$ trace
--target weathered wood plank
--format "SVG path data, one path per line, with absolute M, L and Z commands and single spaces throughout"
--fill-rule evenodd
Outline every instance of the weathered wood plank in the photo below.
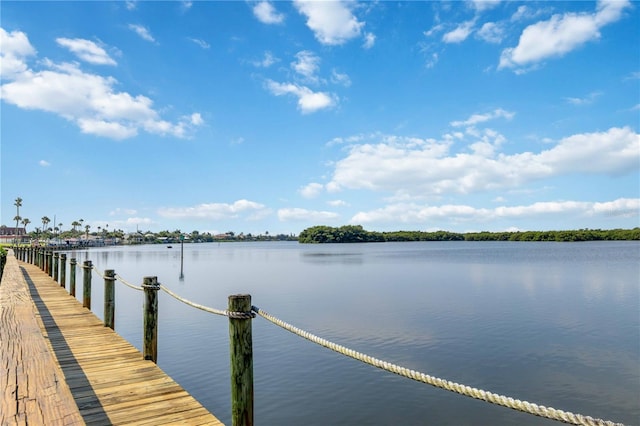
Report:
M 35 304 L 40 312 L 44 333 L 48 336 L 65 378 L 82 416 L 87 424 L 98 424 L 201 425 L 221 425 L 222 423 L 151 361 L 145 360 L 139 351 L 103 323 L 47 275 L 34 266 L 27 264 L 21 264 Z
M 0 381 L 3 390 L 0 405 L 0 424 L 7 425 L 46 424 L 64 425 L 85 424 L 50 346 L 41 332 L 40 326 L 27 284 L 21 272 L 17 259 L 11 253 L 7 258 L 0 288 Z

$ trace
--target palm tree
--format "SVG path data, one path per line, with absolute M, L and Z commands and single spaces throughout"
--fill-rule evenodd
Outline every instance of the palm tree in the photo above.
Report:
M 26 228 L 29 223 L 31 223 L 31 222 L 28 218 L 24 218 L 21 223 L 23 224 L 25 231 L 25 235 L 27 232 Z
M 74 232 L 75 233 L 77 227 L 81 225 L 80 224 L 79 222 L 74 220 L 71 224 L 72 228 L 72 229 Z
M 14 230 L 15 238 L 15 244 L 17 247 L 18 241 L 18 224 L 21 219 L 22 221 L 22 218 L 18 215 L 17 214 L 14 218 L 14 219 L 16 222 L 16 226 Z
M 48 223 L 50 223 L 51 220 L 46 216 L 45 216 L 41 218 L 41 220 L 43 224 L 43 235 L 46 232 Z
M 16 216 L 15 216 L 14 220 L 16 220 L 15 234 L 16 236 L 16 244 L 17 246 L 18 224 L 21 219 L 22 219 L 19 214 L 19 210 L 22 205 L 22 198 L 18 197 L 15 200 L 14 205 L 16 206 L 17 210 Z
M 88 245 L 88 240 L 90 225 L 85 225 L 86 238 L 86 242 Z

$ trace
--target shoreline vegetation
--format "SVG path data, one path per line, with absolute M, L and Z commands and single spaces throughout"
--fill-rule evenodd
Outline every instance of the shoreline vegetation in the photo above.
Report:
M 494 232 L 481 232 L 459 233 L 444 231 L 427 232 L 421 231 L 404 231 L 382 232 L 368 231 L 359 225 L 348 225 L 339 227 L 317 226 L 308 228 L 301 232 L 298 237 L 299 243 L 308 244 L 337 243 L 393 242 L 428 241 L 539 241 L 562 242 L 627 240 L 640 240 L 640 227 L 629 229 L 613 229 L 609 230 L 593 229 L 538 231 Z
M 256 235 L 230 232 L 215 235 L 194 231 L 190 233 L 184 233 L 179 230 L 154 232 L 138 232 L 127 234 L 121 230 L 103 230 L 96 232 L 70 230 L 57 233 L 50 229 L 45 232 L 34 231 L 17 236 L 17 245 L 30 246 L 34 245 L 62 249 L 96 247 L 116 245 L 164 244 L 189 243 L 284 241 L 297 241 L 302 244 L 346 243 L 395 242 L 428 241 L 533 241 L 562 242 L 629 240 L 640 240 L 640 227 L 629 229 L 589 229 L 569 230 L 494 232 L 489 231 L 461 233 L 440 230 L 431 232 L 423 231 L 393 231 L 389 232 L 367 231 L 360 225 L 349 225 L 334 227 L 321 225 L 307 228 L 297 236 L 293 234 L 266 234 Z M 1 246 L 12 247 L 16 245 L 16 237 L 7 236 L 6 242 L 0 242 L 0 257 L 2 254 Z

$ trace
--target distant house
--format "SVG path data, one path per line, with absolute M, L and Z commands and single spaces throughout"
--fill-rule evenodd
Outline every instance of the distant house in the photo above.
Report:
M 144 241 L 144 236 L 137 232 L 136 233 L 132 233 L 125 236 L 125 242 L 129 244 L 142 244 Z
M 26 231 L 24 227 L 20 228 L 10 227 L 3 225 L 0 228 L 0 243 L 8 243 L 8 244 L 16 242 L 16 237 L 19 243 L 28 242 L 28 237 Z

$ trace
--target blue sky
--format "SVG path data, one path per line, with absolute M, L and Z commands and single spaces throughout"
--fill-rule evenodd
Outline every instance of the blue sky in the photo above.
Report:
M 0 5 L 1 68 L 1 223 L 12 227 L 16 197 L 24 199 L 19 215 L 31 219 L 30 231 L 46 216 L 67 228 L 79 218 L 92 229 L 158 230 L 296 234 L 309 226 L 359 224 L 372 231 L 411 230 L 488 231 L 635 227 L 640 225 L 640 3 L 625 1 L 522 2 L 493 0 L 436 2 L 347 1 L 39 2 L 2 1 Z

